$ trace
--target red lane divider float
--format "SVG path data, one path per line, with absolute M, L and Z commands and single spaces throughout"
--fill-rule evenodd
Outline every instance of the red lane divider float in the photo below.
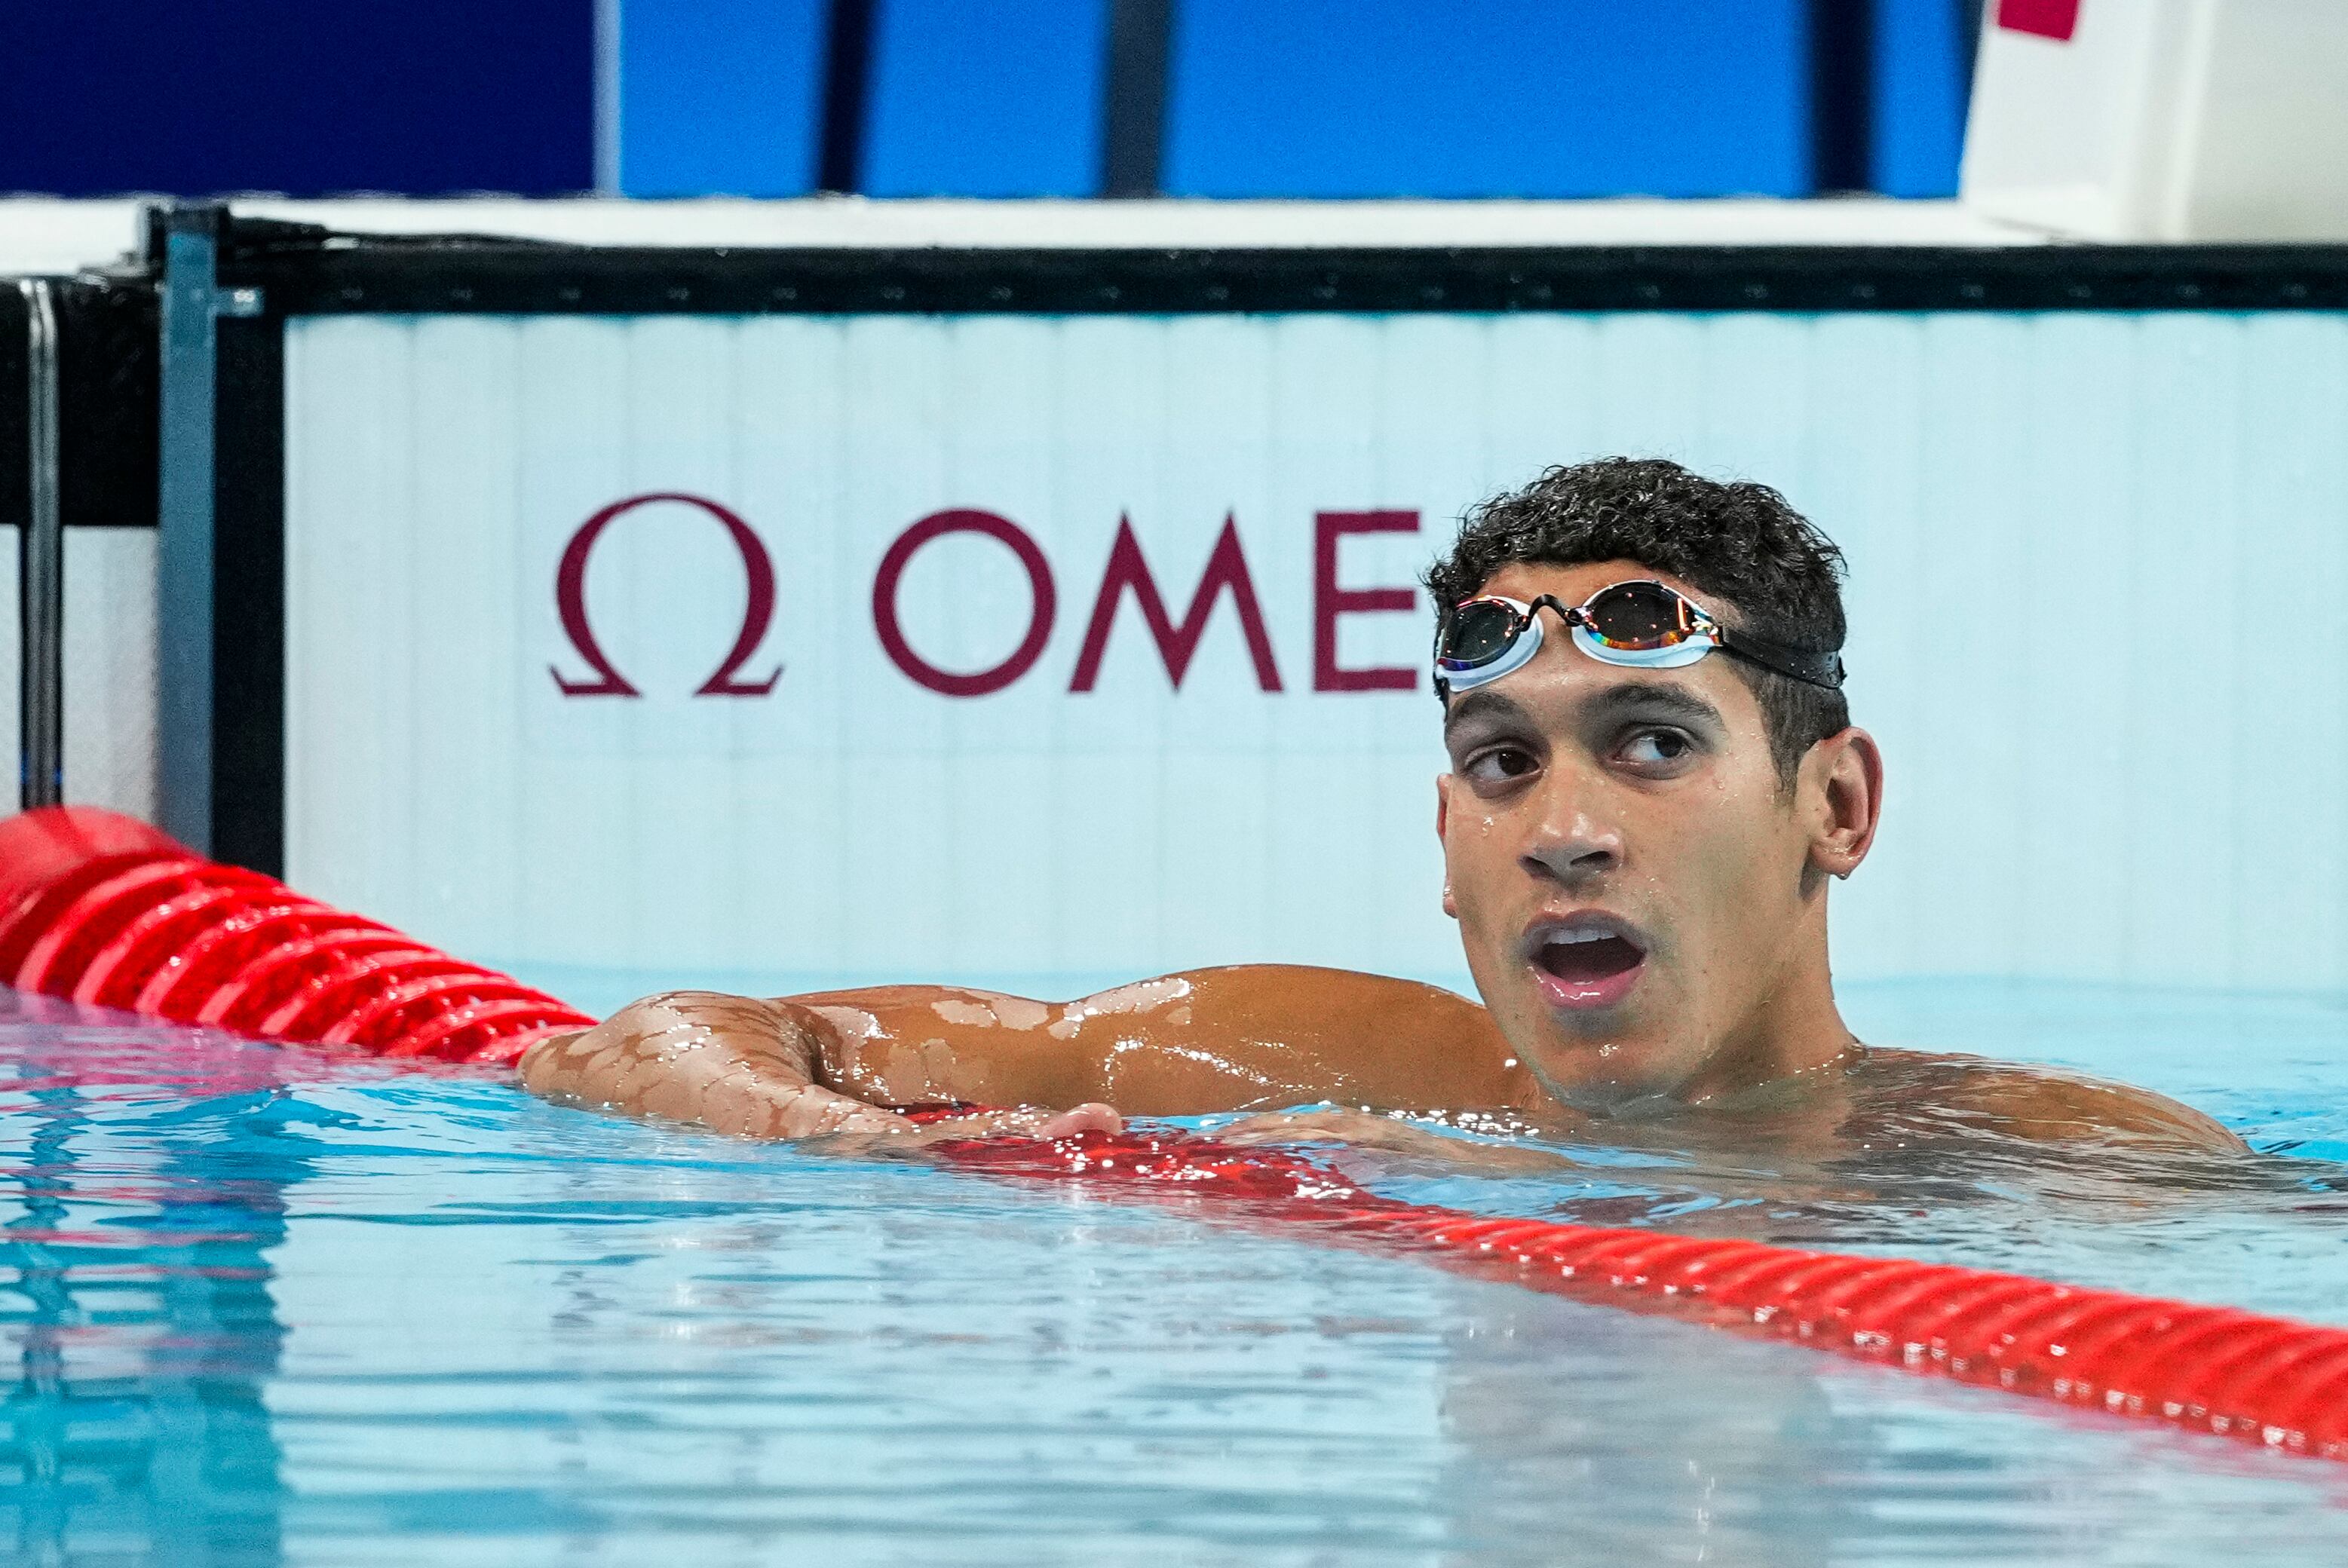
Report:
M 504 975 L 457 960 L 381 925 L 303 897 L 272 877 L 208 861 L 136 820 L 89 807 L 49 807 L 0 822 L 0 984 L 280 1042 L 335 1046 L 379 1055 L 509 1064 L 539 1038 L 590 1026 L 594 1020 Z
M 1346 1245 L 1421 1255 L 1449 1268 L 1579 1299 L 1695 1321 L 1756 1337 L 1788 1340 L 1854 1358 L 2123 1416 L 2158 1419 L 2295 1453 L 2348 1460 L 2348 1329 L 1953 1266 L 1809 1251 L 1755 1242 L 1483 1215 L 1379 1197 L 1294 1154 L 1234 1146 L 1189 1133 L 1133 1132 L 1052 1141 L 973 1140 L 932 1146 L 953 1165 L 1004 1177 L 1083 1181 L 1090 1187 L 1164 1200 L 1220 1199 L 1243 1222 Z
M 1673 1316 L 1915 1371 L 2119 1415 L 2157 1419 L 2294 1453 L 2348 1460 L 2348 1330 L 1962 1267 L 1807 1251 L 1744 1241 L 1485 1216 L 1382 1198 L 1295 1154 L 1231 1146 L 1189 1133 L 1130 1132 L 1057 1140 L 960 1140 L 932 1146 L 953 1166 L 1006 1179 L 1074 1181 L 1117 1196 L 1209 1203 L 1241 1223 L 1426 1258 L 1450 1267 L 1586 1300 Z M 131 819 L 83 808 L 50 808 L 0 823 L 0 983 L 280 1041 L 327 1045 L 386 1055 L 507 1064 L 536 1040 L 593 1020 L 505 977 L 459 962 L 376 924 L 302 897 L 273 879 L 208 862 Z

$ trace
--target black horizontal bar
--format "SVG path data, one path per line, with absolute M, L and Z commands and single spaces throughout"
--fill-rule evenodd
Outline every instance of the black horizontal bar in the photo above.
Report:
M 1181 313 L 1612 311 L 1722 312 L 2286 310 L 2348 308 L 2348 246 L 1684 247 L 1300 250 L 695 249 L 563 246 L 487 241 L 351 240 L 288 244 L 282 234 L 264 243 L 232 247 L 222 264 L 223 286 L 260 286 L 273 315 L 355 313 Z

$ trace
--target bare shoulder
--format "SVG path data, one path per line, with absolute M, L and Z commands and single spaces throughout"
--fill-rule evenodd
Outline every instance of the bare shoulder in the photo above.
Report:
M 1303 1013 L 1322 1019 L 1408 1016 L 1498 1034 L 1482 1004 L 1443 988 L 1423 982 L 1366 972 L 1302 965 L 1254 964 L 1195 969 L 1144 983 L 1144 987 L 1184 986 L 1194 996 L 1213 998 L 1218 1006 L 1236 1012 L 1256 1010 L 1286 1014 Z
M 2067 1143 L 2120 1140 L 2229 1154 L 2248 1150 L 2242 1140 L 2209 1115 L 2151 1091 L 2059 1068 L 2003 1061 L 1964 1054 L 1869 1047 L 1867 1061 L 1878 1091 L 1906 1096 L 1917 1094 L 1949 1112 L 1988 1119 L 1998 1132 L 2035 1142 Z
M 1550 1104 L 1529 1071 L 1519 1062 L 1486 1008 L 1457 993 L 1424 982 L 1368 973 L 1304 966 L 1252 965 L 1196 970 L 1169 979 L 1187 988 L 1188 1015 L 1219 1050 L 1277 1050 L 1290 1066 L 1289 1091 L 1385 1108 L 1426 1111 L 1540 1110 Z

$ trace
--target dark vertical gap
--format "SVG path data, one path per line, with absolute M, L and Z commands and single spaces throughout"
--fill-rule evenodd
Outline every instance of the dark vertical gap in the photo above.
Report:
M 31 507 L 29 348 L 29 313 L 23 292 L 10 284 L 0 286 L 0 526 L 21 527 L 29 519 Z
M 0 284 L 0 527 L 21 529 L 33 514 L 33 322 L 23 294 L 14 284 Z
M 1985 0 L 1952 0 L 1957 14 L 1958 52 L 1962 72 L 1962 100 L 1968 115 L 1986 7 Z
M 1872 190 L 1873 51 L 1873 0 L 1809 0 L 1809 118 L 1813 192 L 1819 194 L 1864 191 Z
M 15 803 L 26 807 L 35 804 L 36 794 L 32 728 L 36 657 L 32 643 L 31 582 L 25 558 L 32 546 L 32 405 L 30 382 L 30 305 L 23 292 L 10 283 L 0 283 L 0 525 L 14 529 L 13 544 L 18 554 L 19 601 L 15 607 L 19 689 L 18 733 L 15 738 L 19 751 Z
M 1139 198 L 1160 194 L 1166 106 L 1174 0 L 1111 0 L 1105 87 L 1101 194 L 1106 197 Z
M 876 0 L 830 0 L 816 188 L 826 192 L 854 193 L 860 190 L 870 77 L 871 43 Z
M 285 782 L 283 328 L 282 319 L 263 318 L 218 322 L 214 586 L 212 856 L 274 876 L 283 875 Z
M 150 282 L 81 278 L 59 284 L 60 491 L 64 518 L 67 527 L 156 527 L 159 516 L 159 292 Z

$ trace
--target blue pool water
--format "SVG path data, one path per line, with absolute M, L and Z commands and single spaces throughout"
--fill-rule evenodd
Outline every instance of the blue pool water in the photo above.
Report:
M 1228 1230 L 1192 1215 L 907 1166 L 840 1163 L 550 1108 L 480 1075 L 402 1071 L 163 1030 L 0 992 L 0 1317 L 14 1373 L 0 1431 L 0 1563 L 2325 1563 L 2348 1561 L 2348 1470 L 2090 1418 L 1379 1258 Z M 1989 1145 L 1959 1162 L 1892 1152 L 1827 1167 L 1664 1150 L 1572 1146 L 1561 1174 L 1492 1180 L 1352 1155 L 1347 1169 L 1395 1194 L 1492 1209 L 1725 1230 L 1971 1262 L 2348 1322 L 2348 1009 L 2336 1001 L 1972 984 L 1879 988 L 1848 999 L 1869 1039 L 2068 1062 L 2179 1093 L 2271 1153 L 2245 1182 L 2167 1194 L 2110 1161 L 2049 1163 Z

